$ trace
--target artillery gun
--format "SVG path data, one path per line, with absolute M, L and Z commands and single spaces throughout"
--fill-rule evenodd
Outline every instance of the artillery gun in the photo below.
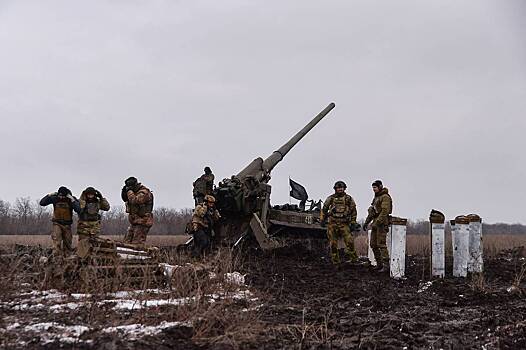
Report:
M 216 239 L 224 243 L 237 245 L 245 239 L 254 238 L 262 249 L 267 250 L 290 244 L 292 240 L 307 243 L 308 247 L 312 247 L 313 239 L 325 238 L 325 229 L 319 224 L 319 212 L 313 211 L 282 210 L 277 207 L 273 208 L 270 203 L 271 187 L 269 183 L 271 172 L 296 144 L 312 129 L 335 107 L 335 103 L 331 103 L 287 142 L 265 159 L 257 158 L 250 163 L 236 175 L 219 183 L 215 191 L 218 209 L 222 215 L 222 219 L 215 229 Z

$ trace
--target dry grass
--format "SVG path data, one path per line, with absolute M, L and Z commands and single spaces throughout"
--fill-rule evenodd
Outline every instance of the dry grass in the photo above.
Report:
M 7 246 L 16 244 L 27 245 L 39 245 L 47 247 L 50 247 L 52 242 L 50 235 L 0 235 L 0 246 Z M 189 236 L 183 235 L 152 235 L 147 238 L 147 244 L 155 246 L 175 246 L 183 243 L 188 240 Z M 103 237 L 121 241 L 124 237 L 123 235 L 109 235 Z M 75 247 L 77 243 L 77 236 L 73 235 L 73 243 Z
M 493 257 L 503 250 L 511 249 L 515 247 L 526 246 L 526 236 L 505 234 L 501 235 L 486 235 L 483 239 L 484 256 Z M 426 235 L 407 235 L 407 242 L 406 251 L 408 255 L 422 255 L 429 256 L 430 238 Z M 367 251 L 367 235 L 361 234 L 355 238 L 355 244 L 358 254 L 362 255 L 366 255 Z M 450 256 L 452 255 L 452 244 L 450 235 L 446 235 L 446 254 Z
M 526 245 L 526 236 L 504 234 L 502 235 L 488 235 L 484 236 L 484 256 L 494 256 L 500 251 Z M 0 246 L 17 244 L 51 246 L 51 239 L 49 235 L 0 235 Z M 407 240 L 407 255 L 429 255 L 429 247 L 430 245 L 429 236 L 425 235 L 408 235 Z M 185 242 L 190 237 L 185 235 L 153 235 L 148 237 L 147 244 L 155 246 L 176 246 Z M 355 245 L 357 250 L 360 255 L 366 255 L 367 251 L 367 238 L 365 234 L 361 234 L 355 238 Z M 451 236 L 446 234 L 446 254 L 451 255 L 452 253 Z M 122 240 L 124 236 L 115 236 L 103 236 L 113 239 Z M 77 238 L 74 234 L 74 245 L 76 245 Z

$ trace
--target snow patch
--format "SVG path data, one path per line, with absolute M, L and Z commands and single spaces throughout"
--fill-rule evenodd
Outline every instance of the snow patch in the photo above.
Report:
M 159 266 L 162 270 L 163 271 L 163 275 L 168 279 L 171 279 L 174 271 L 180 267 L 181 266 L 176 265 L 172 265 L 165 263 L 160 263 Z
M 178 326 L 184 326 L 191 327 L 191 324 L 183 322 L 172 322 L 162 321 L 159 325 L 155 326 L 145 326 L 141 324 L 135 324 L 111 327 L 104 329 L 103 332 L 108 333 L 117 333 L 125 335 L 130 339 L 135 339 L 150 335 L 155 335 L 161 333 L 165 329 Z
M 44 344 L 49 343 L 55 341 L 66 343 L 74 343 L 79 341 L 79 337 L 85 332 L 89 330 L 89 327 L 77 325 L 71 326 L 62 325 L 55 322 L 46 322 L 26 326 L 24 330 L 28 332 L 35 332 L 39 333 L 40 338 Z
M 429 281 L 419 285 L 419 289 L 418 289 L 417 293 L 421 293 L 427 290 L 433 283 L 432 281 Z
M 239 285 L 245 285 L 245 276 L 247 275 L 244 275 L 238 272 L 233 272 L 231 273 L 226 273 L 225 276 L 225 280 L 231 283 Z

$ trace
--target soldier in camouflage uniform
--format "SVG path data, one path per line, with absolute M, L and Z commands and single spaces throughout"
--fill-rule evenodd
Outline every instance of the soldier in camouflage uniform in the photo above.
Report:
M 148 232 L 153 225 L 153 213 L 154 197 L 152 192 L 138 181 L 135 177 L 131 177 L 125 180 L 125 185 L 121 192 L 121 196 L 126 205 L 126 211 L 129 215 L 128 217 L 130 225 L 124 239 L 124 242 L 135 244 L 144 244 L 146 240 Z
M 367 231 L 370 223 L 372 222 L 370 247 L 373 251 L 375 259 L 377 263 L 377 268 L 381 273 L 387 269 L 385 266 L 389 260 L 389 257 L 386 242 L 386 236 L 389 230 L 390 220 L 390 215 L 392 212 L 392 199 L 387 188 L 383 187 L 382 181 L 378 180 L 373 182 L 372 187 L 374 194 L 374 198 L 368 212 L 368 216 L 365 221 L 362 230 Z
M 351 226 L 354 228 L 356 224 L 357 212 L 356 205 L 352 197 L 345 193 L 347 185 L 342 181 L 337 181 L 334 186 L 335 193 L 327 198 L 320 214 L 320 221 L 324 227 L 328 221 L 327 235 L 329 241 L 332 263 L 337 264 L 341 263 L 338 244 L 342 238 L 345 245 L 344 251 L 350 261 L 354 263 L 357 259 L 357 254 L 354 245 L 354 239 L 351 230 Z
M 53 214 L 52 221 L 53 225 L 51 237 L 53 244 L 53 254 L 58 257 L 67 256 L 73 252 L 72 243 L 72 237 L 71 226 L 73 222 L 73 211 L 79 213 L 79 203 L 68 188 L 61 186 L 58 190 L 58 192 L 51 193 L 42 198 L 40 202 L 41 206 L 53 205 Z
M 111 208 L 108 202 L 99 191 L 92 187 L 87 187 L 82 193 L 79 200 L 80 204 L 79 220 L 77 228 L 77 233 L 80 240 L 86 239 L 92 236 L 98 236 L 101 228 L 101 218 L 100 211 L 107 211 Z
M 205 195 L 203 203 L 196 206 L 192 218 L 193 244 L 192 256 L 196 257 L 200 256 L 209 248 L 213 233 L 214 226 L 221 217 L 217 209 L 215 209 L 215 198 L 211 195 Z
M 213 195 L 214 178 L 215 178 L 210 168 L 205 166 L 204 170 L 204 174 L 194 181 L 193 186 L 193 195 L 196 207 L 199 204 L 203 203 L 205 195 Z

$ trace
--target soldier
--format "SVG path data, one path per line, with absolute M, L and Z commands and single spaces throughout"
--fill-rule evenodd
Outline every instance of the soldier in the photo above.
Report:
M 87 187 L 80 196 L 80 205 L 79 220 L 77 228 L 77 233 L 80 240 L 86 239 L 92 236 L 98 236 L 101 228 L 101 221 L 100 223 L 101 216 L 99 212 L 102 210 L 107 211 L 111 208 L 108 202 L 99 191 L 92 187 Z
M 55 256 L 67 256 L 73 252 L 71 226 L 73 222 L 73 211 L 79 213 L 79 203 L 68 188 L 61 186 L 57 192 L 51 193 L 42 198 L 40 202 L 41 206 L 53 205 L 53 214 L 52 221 L 53 225 L 51 237 L 53 244 L 53 252 Z
M 372 183 L 372 187 L 374 194 L 374 198 L 368 211 L 368 215 L 363 226 L 363 230 L 367 231 L 370 223 L 372 222 L 371 233 L 371 240 L 370 245 L 377 263 L 376 269 L 380 272 L 383 272 L 387 269 L 383 266 L 389 261 L 389 257 L 386 244 L 386 236 L 389 230 L 389 224 L 390 215 L 392 212 L 392 199 L 388 192 L 387 188 L 383 187 L 382 181 L 377 180 Z
M 345 193 L 347 185 L 342 181 L 337 181 L 334 186 L 335 193 L 327 198 L 320 213 L 320 220 L 324 228 L 328 222 L 327 234 L 330 246 L 332 263 L 336 264 L 340 264 L 340 255 L 338 246 L 338 242 L 343 239 L 345 246 L 344 251 L 351 262 L 357 262 L 357 254 L 354 247 L 354 239 L 352 235 L 350 225 L 355 226 L 357 215 L 356 205 L 352 197 Z
M 205 166 L 204 170 L 204 174 L 194 181 L 193 186 L 193 196 L 195 201 L 195 205 L 203 203 L 205 195 L 213 195 L 214 178 L 215 178 L 210 168 Z
M 205 250 L 209 248 L 211 239 L 213 235 L 213 227 L 221 217 L 217 209 L 215 209 L 215 198 L 211 195 L 206 195 L 202 204 L 197 205 L 194 211 L 192 219 L 192 227 L 194 242 L 192 254 L 195 257 L 201 256 Z
M 143 185 L 134 177 L 130 177 L 125 180 L 125 185 L 122 189 L 121 196 L 126 205 L 126 211 L 129 215 L 128 217 L 130 225 L 124 239 L 124 242 L 136 244 L 144 244 L 146 240 L 149 229 L 153 226 L 153 210 L 154 200 L 153 193 Z

